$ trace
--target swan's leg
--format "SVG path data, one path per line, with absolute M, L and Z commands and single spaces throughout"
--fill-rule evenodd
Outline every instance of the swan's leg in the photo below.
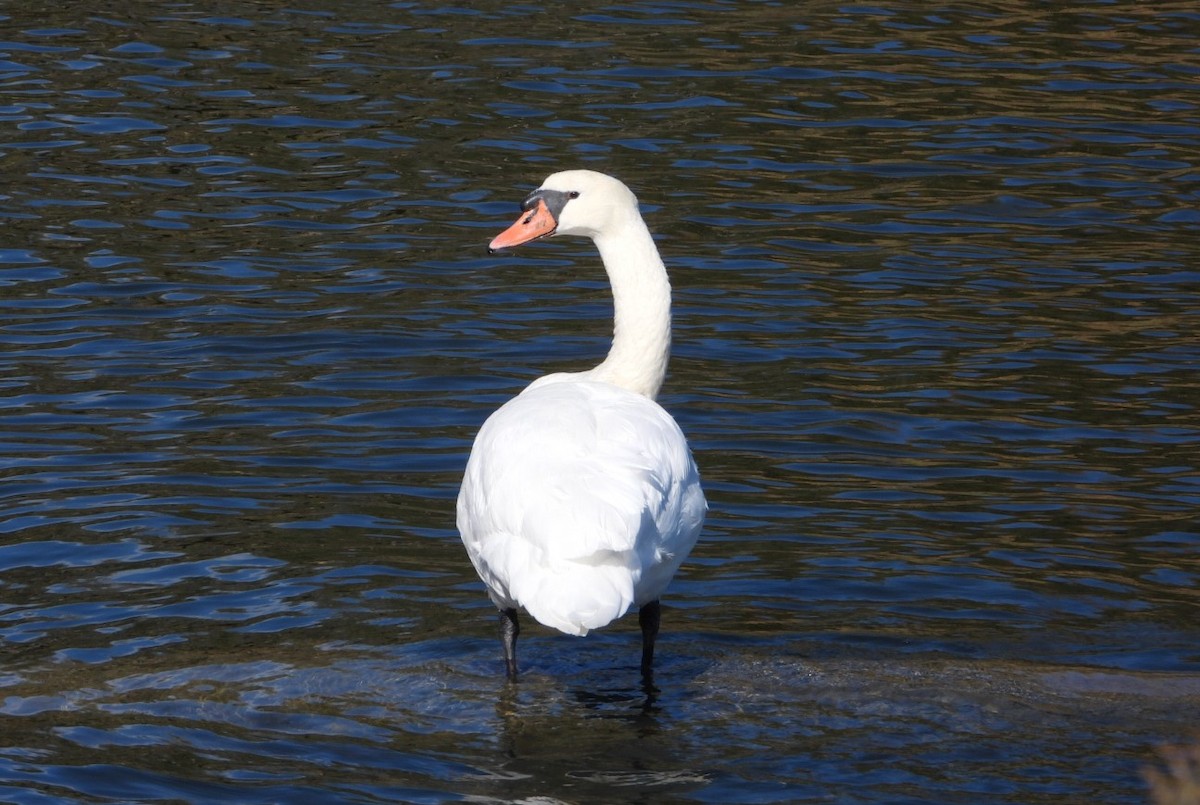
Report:
M 660 620 L 660 603 L 657 599 L 642 606 L 639 611 L 639 622 L 642 634 L 642 651 L 641 670 L 644 675 L 649 675 L 652 671 L 655 643 L 659 632 Z
M 500 633 L 505 661 L 507 674 L 510 679 L 515 679 L 517 675 L 516 641 L 520 631 L 517 610 L 513 608 L 500 610 Z

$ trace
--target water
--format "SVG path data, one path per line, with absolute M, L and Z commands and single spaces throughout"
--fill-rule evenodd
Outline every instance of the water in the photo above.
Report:
M 139 3 L 126 10 L 6 9 L 1 38 L 0 439 L 0 800 L 15 802 L 555 802 L 1146 803 L 1140 772 L 1163 742 L 1189 739 L 1200 724 L 1198 317 L 1200 16 L 1187 3 L 1047 5 L 993 2 L 941 8 L 740 2 L 452 6 L 352 3 Z M 641 687 L 635 622 L 578 640 L 527 625 L 519 685 L 504 684 L 492 610 L 453 532 L 453 500 L 472 434 L 490 411 L 542 372 L 588 366 L 604 354 L 611 320 L 606 286 L 589 243 L 561 239 L 493 258 L 483 248 L 546 173 L 587 166 L 623 177 L 638 193 L 676 285 L 676 351 L 663 401 L 690 435 L 713 509 L 703 539 L 667 597 L 655 689 Z

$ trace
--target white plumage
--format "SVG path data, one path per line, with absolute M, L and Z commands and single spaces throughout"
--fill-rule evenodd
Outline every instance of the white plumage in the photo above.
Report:
M 707 506 L 685 437 L 669 414 L 652 399 L 664 378 L 670 346 L 670 289 L 666 271 L 629 190 L 615 179 L 586 170 L 554 174 L 525 202 L 522 218 L 492 243 L 492 249 L 507 248 L 553 233 L 591 236 L 599 248 L 613 288 L 615 307 L 614 342 L 607 359 L 589 372 L 555 374 L 540 378 L 490 416 L 476 437 L 458 499 L 457 524 L 469 556 L 499 610 L 509 674 L 515 676 L 516 609 L 522 607 L 543 624 L 575 636 L 605 626 L 635 606 L 641 608 L 644 671 L 648 673 L 658 626 L 658 600 L 698 537 Z

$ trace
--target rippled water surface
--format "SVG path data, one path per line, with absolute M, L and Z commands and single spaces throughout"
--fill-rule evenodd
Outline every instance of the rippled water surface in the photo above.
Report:
M 0 800 L 15 802 L 547 802 L 1146 803 L 1140 772 L 1160 743 L 1188 739 L 1200 724 L 1200 380 L 1200 15 L 1190 3 L 801 4 L 741 1 L 602 4 L 226 2 L 144 2 L 87 12 L 82 4 L 7 4 L 0 28 L 0 648 Z M 561 239 L 493 258 L 483 248 L 545 174 L 572 166 L 610 171 L 636 189 L 676 285 L 675 358 L 662 400 L 690 436 L 713 510 L 701 542 L 668 594 L 655 688 L 638 679 L 636 622 L 578 640 L 526 624 L 521 682 L 503 682 L 493 612 L 453 530 L 453 502 L 472 435 L 487 414 L 538 374 L 596 363 L 611 331 L 608 286 L 589 242 Z

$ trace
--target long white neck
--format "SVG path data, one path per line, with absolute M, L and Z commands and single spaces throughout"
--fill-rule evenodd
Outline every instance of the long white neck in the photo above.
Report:
M 620 224 L 593 236 L 610 280 L 614 301 L 614 334 L 611 348 L 605 360 L 587 375 L 606 381 L 654 399 L 665 379 L 671 344 L 671 289 L 666 270 L 650 233 L 640 215 L 633 208 Z

